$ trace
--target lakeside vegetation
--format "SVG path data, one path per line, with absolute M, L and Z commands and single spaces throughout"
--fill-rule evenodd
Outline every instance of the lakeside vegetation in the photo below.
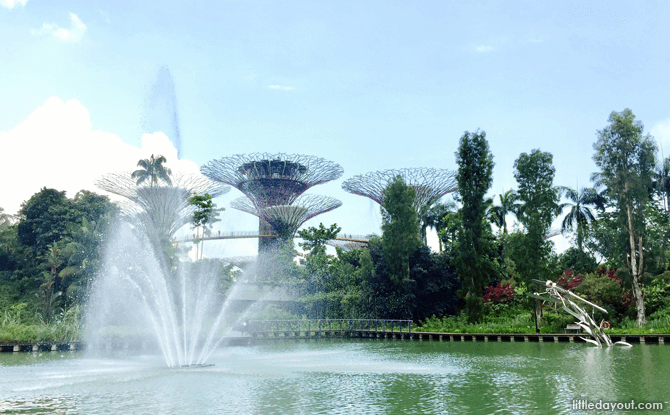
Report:
M 593 312 L 595 321 L 608 320 L 613 334 L 647 334 L 670 333 L 670 158 L 658 161 L 656 144 L 629 110 L 613 112 L 594 145 L 594 159 L 600 170 L 592 174 L 594 187 L 574 189 L 555 185 L 552 154 L 536 149 L 520 155 L 513 166 L 518 188 L 488 199 L 494 162 L 484 131 L 465 132 L 456 151 L 458 189 L 453 202 L 430 200 L 422 206 L 415 206 L 415 190 L 397 177 L 386 189 L 382 206 L 382 237 L 372 236 L 368 245 L 349 250 L 336 248 L 337 255 L 328 255 L 325 244 L 341 230 L 337 225 L 313 227 L 299 231 L 305 256 L 300 266 L 292 260 L 297 254 L 291 238 L 278 241 L 267 269 L 272 279 L 256 281 L 288 286 L 298 300 L 265 316 L 285 318 L 376 318 L 413 320 L 418 331 L 477 333 L 536 333 L 560 333 L 575 319 L 559 308 L 533 300 L 526 294 L 544 291 L 534 280 L 550 280 L 605 308 L 609 313 Z M 105 197 L 83 190 L 71 199 L 58 190 L 44 188 L 24 202 L 16 218 L 0 210 L 0 342 L 70 341 L 82 338 L 82 314 L 101 267 L 105 244 L 119 208 Z M 163 168 L 164 156 L 142 160 L 133 178 L 155 185 L 160 179 L 169 184 L 170 171 Z M 198 209 L 192 222 L 195 227 L 211 226 L 219 212 L 208 198 L 190 200 Z M 558 217 L 563 218 L 561 232 L 572 240 L 572 247 L 560 254 L 553 249 L 551 223 Z M 426 228 L 434 228 L 439 235 L 440 252 L 432 252 L 426 244 Z M 222 291 L 236 278 L 230 267 L 220 262 Z M 163 248 L 175 262 L 180 251 L 169 243 Z

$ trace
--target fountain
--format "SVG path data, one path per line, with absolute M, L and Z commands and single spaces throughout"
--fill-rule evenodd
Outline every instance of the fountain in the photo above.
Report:
M 228 190 L 199 175 L 173 175 L 173 186 L 139 186 L 131 179 L 129 173 L 116 173 L 104 176 L 96 182 L 99 187 L 125 197 L 122 212 L 122 218 L 106 247 L 104 271 L 98 278 L 91 297 L 89 315 L 89 343 L 95 345 L 111 339 L 124 338 L 147 342 L 145 334 L 150 331 L 168 367 L 192 367 L 205 365 L 209 356 L 254 307 L 230 312 L 237 285 L 223 275 L 223 262 L 214 260 L 199 261 L 194 263 L 179 260 L 179 249 L 174 246 L 172 238 L 177 230 L 190 221 L 195 208 L 186 202 L 191 194 L 221 194 Z

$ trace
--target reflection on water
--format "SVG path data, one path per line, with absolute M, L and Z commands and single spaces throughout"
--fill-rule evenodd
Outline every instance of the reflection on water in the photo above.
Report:
M 601 349 L 582 344 L 494 343 L 452 343 L 372 340 L 347 342 L 329 341 L 304 343 L 286 342 L 250 347 L 221 348 L 211 359 L 216 366 L 208 368 L 166 369 L 160 356 L 135 355 L 94 358 L 78 353 L 0 354 L 0 413 L 173 413 L 410 413 L 570 413 L 573 399 L 652 402 L 666 402 L 670 385 L 670 348 L 652 345 L 629 348 Z

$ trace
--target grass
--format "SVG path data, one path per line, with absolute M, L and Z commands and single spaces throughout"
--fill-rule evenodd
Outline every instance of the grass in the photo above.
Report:
M 21 308 L 16 308 L 5 311 L 2 315 L 2 320 L 0 323 L 0 342 L 27 342 L 31 343 L 40 342 L 67 342 L 79 340 L 81 337 L 80 310 L 79 306 L 73 306 L 57 314 L 51 322 L 44 322 L 40 317 L 32 318 L 27 317 Z
M 468 323 L 464 315 L 446 317 L 442 318 L 432 317 L 417 326 L 415 331 L 424 332 L 463 333 L 522 333 L 535 334 L 535 324 L 531 313 L 518 310 L 503 317 L 493 316 L 485 316 L 482 322 L 477 324 Z M 654 320 L 648 320 L 646 327 L 639 329 L 636 321 L 625 320 L 621 323 L 604 332 L 610 334 L 627 334 L 631 335 L 642 334 L 646 335 L 659 334 L 670 334 L 670 316 Z M 574 323 L 575 319 L 572 316 L 545 312 L 542 321 L 539 333 L 563 333 L 567 324 Z
M 0 313 L 0 343 L 24 342 L 28 343 L 49 342 L 68 342 L 81 340 L 83 330 L 80 320 L 80 306 L 74 306 L 60 312 L 48 323 L 43 322 L 38 316 L 29 316 L 23 308 L 15 307 Z M 502 314 L 500 309 L 487 315 L 480 324 L 470 324 L 464 315 L 446 317 L 442 318 L 432 317 L 417 325 L 412 324 L 412 330 L 421 332 L 474 333 L 535 333 L 535 326 L 531 313 L 518 308 L 511 308 Z M 670 334 L 670 316 L 667 315 L 653 320 L 648 320 L 645 328 L 639 329 L 635 320 L 625 320 L 618 324 L 613 324 L 611 329 L 605 331 L 609 334 L 639 335 Z M 572 316 L 545 311 L 542 321 L 541 333 L 563 333 L 566 325 L 575 321 Z M 281 313 L 275 311 L 261 317 L 273 319 L 291 319 L 297 316 Z M 122 328 L 117 328 L 122 332 L 106 333 L 111 337 L 128 337 L 138 333 L 130 333 Z

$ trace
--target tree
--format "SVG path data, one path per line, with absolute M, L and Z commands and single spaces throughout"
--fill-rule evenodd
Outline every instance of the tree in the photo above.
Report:
M 460 224 L 457 235 L 455 254 L 456 258 L 455 263 L 457 273 L 462 286 L 460 293 L 461 297 L 465 300 L 468 319 L 473 322 L 479 321 L 483 306 L 481 297 L 491 277 L 496 271 L 492 260 L 495 249 L 490 225 L 486 218 L 487 202 L 484 198 L 492 183 L 493 156 L 490 151 L 485 132 L 470 133 L 466 131 L 460 140 L 459 147 L 456 157 L 458 168 L 457 178 L 458 186 L 458 196 L 463 205 L 459 211 Z
M 383 233 L 382 240 L 383 255 L 389 270 L 390 277 L 397 283 L 410 278 L 409 258 L 420 245 L 419 228 L 417 213 L 413 205 L 415 194 L 415 190 L 403 182 L 402 178 L 398 176 L 387 187 L 384 192 L 383 202 L 381 207 L 383 220 L 382 229 Z
M 571 201 L 562 204 L 558 207 L 562 210 L 568 206 L 570 210 L 563 219 L 561 229 L 563 233 L 571 231 L 576 226 L 576 235 L 577 247 L 579 251 L 583 251 L 583 245 L 586 229 L 590 223 L 595 222 L 596 218 L 589 206 L 594 206 L 604 210 L 604 198 L 593 188 L 582 188 L 578 191 L 569 187 L 559 186 L 558 190 Z
M 36 255 L 41 255 L 46 251 L 48 246 L 70 235 L 66 225 L 70 221 L 77 221 L 79 216 L 77 211 L 73 209 L 72 202 L 66 197 L 65 192 L 52 189 L 43 188 L 27 201 L 23 203 L 19 212 L 18 239 L 24 245 L 32 247 Z
M 203 237 L 211 234 L 212 225 L 219 221 L 218 216 L 220 212 L 224 210 L 224 208 L 217 209 L 209 192 L 204 195 L 193 194 L 187 201 L 189 204 L 195 207 L 192 219 L 192 223 L 195 229 L 200 229 Z M 202 238 L 200 238 L 201 247 L 200 248 L 200 256 L 202 256 L 202 243 L 204 242 Z M 196 252 L 196 257 L 198 256 L 198 252 Z
M 567 270 L 571 270 L 576 274 L 582 274 L 593 272 L 597 269 L 598 265 L 597 261 L 592 256 L 585 252 L 574 247 L 570 247 L 558 256 L 559 265 L 562 272 Z
M 44 323 L 49 323 L 53 317 L 55 306 L 55 300 L 61 295 L 62 291 L 57 291 L 57 287 L 60 285 L 58 271 L 64 261 L 57 243 L 53 243 L 48 246 L 48 250 L 45 255 L 45 259 L 50 271 L 43 273 L 44 277 L 44 282 L 40 287 L 41 291 L 37 295 L 40 300 L 42 308 L 41 312 Z
M 609 125 L 598 132 L 598 139 L 594 146 L 595 153 L 593 159 L 601 171 L 598 175 L 600 184 L 605 185 L 609 197 L 616 202 L 617 218 L 621 229 L 626 231 L 628 242 L 626 251 L 621 253 L 626 259 L 627 266 L 632 282 L 633 294 L 636 304 L 638 327 L 646 325 L 643 285 L 642 279 L 645 267 L 644 249 L 645 231 L 645 212 L 650 201 L 650 192 L 654 172 L 656 145 L 650 134 L 643 135 L 644 128 L 640 121 L 636 121 L 631 109 L 626 109 L 619 113 L 613 111 L 608 118 Z
M 439 197 L 432 197 L 434 198 L 429 198 L 426 202 L 419 206 L 418 211 L 418 217 L 420 232 L 420 236 L 421 242 L 425 245 L 427 245 L 427 229 L 429 226 L 429 221 L 432 219 L 428 217 L 430 209 L 433 205 L 439 201 Z
M 532 279 L 548 279 L 549 270 L 548 263 L 552 246 L 546 239 L 549 229 L 553 220 L 559 212 L 559 198 L 558 191 L 553 185 L 555 169 L 552 163 L 553 157 L 551 153 L 536 150 L 532 150 L 530 154 L 522 153 L 516 161 L 514 175 L 517 181 L 520 205 L 517 213 L 517 217 L 524 227 L 525 231 L 519 244 L 512 249 L 511 255 L 521 278 L 528 287 Z M 539 326 L 539 319 L 541 315 L 541 309 L 536 300 L 535 305 L 536 321 Z
M 552 154 L 535 149 L 530 154 L 522 153 L 514 164 L 514 175 L 519 187 L 517 192 L 520 203 L 518 208 L 517 217 L 526 229 L 537 227 L 541 232 L 542 237 L 546 236 L 553 220 L 558 213 L 559 206 L 558 202 L 559 198 L 558 189 L 553 186 L 553 180 L 555 172 Z
M 437 203 L 431 206 L 425 216 L 423 223 L 428 227 L 435 229 L 438 234 L 438 252 L 442 252 L 443 248 L 442 244 L 443 242 L 442 234 L 449 228 L 451 216 L 455 215 L 457 209 L 454 201 L 449 201 L 446 203 Z M 425 231 L 422 231 L 425 236 Z
M 499 196 L 500 205 L 491 207 L 489 214 L 491 222 L 500 229 L 502 229 L 504 234 L 508 234 L 507 227 L 507 223 L 506 219 L 509 214 L 516 214 L 518 207 L 517 200 L 518 202 L 518 196 L 512 189 L 507 191 Z
M 667 213 L 665 214 L 670 214 L 670 156 L 661 162 L 663 163 L 658 167 L 654 173 L 653 182 L 653 187 L 657 194 L 662 200 L 664 209 Z
M 39 286 L 33 278 L 45 275 L 52 280 L 42 284 L 43 304 L 50 305 L 56 297 L 51 296 L 50 291 L 57 292 L 85 294 L 84 287 L 90 285 L 91 280 L 98 271 L 101 263 L 103 240 L 113 216 L 119 209 L 105 197 L 86 191 L 81 191 L 72 199 L 68 199 L 64 192 L 44 188 L 22 204 L 18 225 L 10 227 L 16 229 L 17 240 L 29 254 L 20 261 L 21 255 L 14 254 L 7 257 L 15 264 L 4 267 L 12 271 L 12 279 L 17 280 L 20 291 L 29 291 Z M 54 264 L 57 256 L 60 262 L 56 270 L 50 264 Z M 72 295 L 73 298 L 83 299 L 85 295 Z M 47 312 L 44 317 L 49 317 Z
M 336 238 L 341 229 L 337 224 L 332 224 L 328 229 L 321 222 L 318 228 L 310 227 L 305 230 L 299 230 L 298 235 L 305 241 L 299 244 L 299 246 L 304 249 L 310 251 L 310 255 L 321 255 L 326 253 L 326 242 Z
M 0 207 L 0 228 L 3 227 L 12 225 L 14 217 L 11 215 L 4 212 L 4 208 Z
M 436 230 L 438 234 L 439 248 L 440 251 L 447 250 L 453 247 L 456 240 L 456 236 L 460 222 L 457 206 L 455 202 L 451 202 L 450 204 L 442 205 L 443 209 L 438 214 L 440 219 L 438 221 Z
M 525 229 L 525 252 L 517 263 L 521 275 L 525 282 L 529 283 L 531 279 L 544 277 L 546 259 L 551 250 L 545 240 L 553 220 L 559 212 L 559 202 L 558 190 L 552 185 L 555 172 L 552 153 L 542 152 L 536 149 L 529 154 L 523 152 L 514 163 L 515 170 L 514 175 L 518 184 L 518 196 L 520 203 L 517 213 L 517 217 Z
M 134 171 L 131 175 L 132 178 L 137 180 L 137 186 L 147 180 L 149 180 L 151 188 L 158 184 L 159 179 L 162 180 L 169 185 L 171 185 L 171 180 L 169 176 L 171 175 L 171 170 L 162 165 L 168 160 L 160 154 L 156 159 L 152 153 L 150 159 L 142 159 L 138 161 L 137 166 L 142 168 Z

